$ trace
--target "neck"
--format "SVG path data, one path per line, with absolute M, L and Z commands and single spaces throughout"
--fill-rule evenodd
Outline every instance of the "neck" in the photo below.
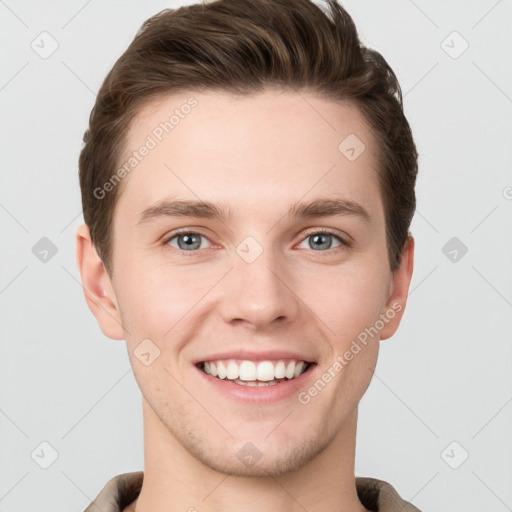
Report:
M 325 449 L 312 460 L 293 473 L 288 473 L 278 477 L 260 477 L 254 478 L 224 474 L 204 465 L 189 453 L 163 425 L 148 404 L 143 401 L 145 466 L 143 486 L 138 499 L 124 512 L 172 512 L 176 511 L 199 512 L 234 512 L 242 509 L 247 512 L 259 512 L 264 509 L 279 512 L 318 512 L 328 510 L 340 512 L 362 512 L 366 511 L 357 496 L 354 473 L 355 445 L 357 418 L 357 408 L 352 414 Z

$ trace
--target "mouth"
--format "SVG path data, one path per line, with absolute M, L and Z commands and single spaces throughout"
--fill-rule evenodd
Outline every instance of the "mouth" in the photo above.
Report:
M 259 387 L 276 386 L 289 381 L 296 379 L 311 369 L 316 363 L 301 360 L 291 359 L 268 360 L 258 361 L 228 359 L 226 360 L 220 360 L 204 361 L 197 364 L 197 367 L 206 374 L 217 379 L 222 380 L 229 381 L 240 386 L 253 387 Z

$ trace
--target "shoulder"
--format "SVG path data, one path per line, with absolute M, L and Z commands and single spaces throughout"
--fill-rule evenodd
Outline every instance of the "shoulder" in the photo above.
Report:
M 356 477 L 356 487 L 359 499 L 364 506 L 369 510 L 377 512 L 393 512 L 396 510 L 401 510 L 401 512 L 422 512 L 410 502 L 403 500 L 396 490 L 392 485 L 385 481 L 374 478 L 366 477 Z
M 84 512 L 96 512 L 99 508 L 103 512 L 121 512 L 138 497 L 142 486 L 143 478 L 143 471 L 120 474 L 110 479 L 95 499 Z

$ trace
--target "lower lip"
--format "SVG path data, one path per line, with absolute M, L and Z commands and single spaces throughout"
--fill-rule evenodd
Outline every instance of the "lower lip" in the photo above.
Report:
M 286 399 L 297 395 L 304 386 L 305 382 L 311 375 L 316 365 L 315 363 L 311 363 L 306 371 L 297 377 L 280 383 L 275 385 L 261 386 L 247 386 L 238 384 L 226 379 L 220 379 L 207 374 L 201 369 L 196 367 L 197 370 L 209 385 L 213 386 L 218 392 L 234 399 L 249 402 L 256 402 L 260 403 L 265 402 L 274 402 Z

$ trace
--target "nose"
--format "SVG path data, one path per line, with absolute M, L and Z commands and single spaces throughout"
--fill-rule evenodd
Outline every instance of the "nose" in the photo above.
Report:
M 293 289 L 293 278 L 286 268 L 285 262 L 280 258 L 275 257 L 269 249 L 259 255 L 255 261 L 249 262 L 235 253 L 233 260 L 233 268 L 225 278 L 221 310 L 222 316 L 225 322 L 233 324 L 237 323 L 244 324 L 254 330 L 263 330 L 271 326 L 276 326 L 294 321 L 297 317 L 300 307 L 300 301 Z

